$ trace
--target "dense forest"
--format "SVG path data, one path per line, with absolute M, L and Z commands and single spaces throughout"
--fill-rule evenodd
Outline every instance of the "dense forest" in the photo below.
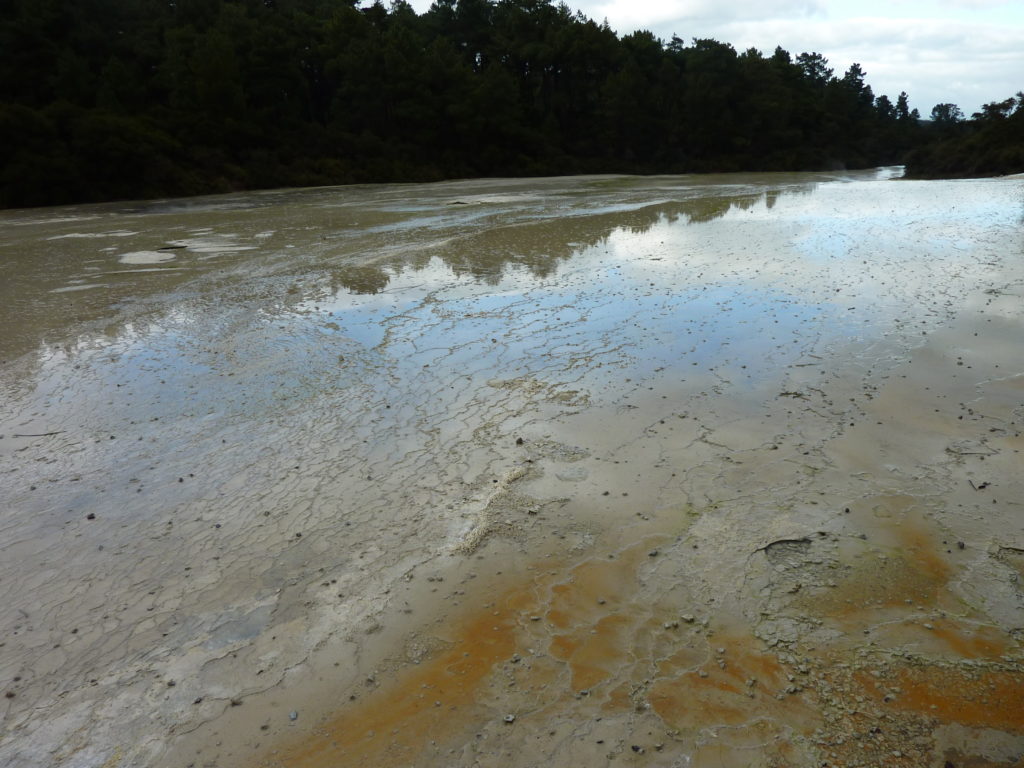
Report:
M 0 31 L 0 206 L 18 206 L 176 195 L 279 186 L 604 172 L 683 172 L 852 168 L 897 162 L 931 136 L 903 92 L 894 99 L 873 93 L 858 63 L 837 75 L 820 53 L 737 51 L 729 44 L 709 39 L 662 41 L 645 31 L 619 37 L 610 29 L 549 0 L 439 0 L 423 15 L 401 0 L 363 7 L 355 0 L 8 0 Z M 970 131 L 953 119 L 940 139 L 961 142 Z M 1015 100 L 1002 119 L 1020 121 L 1021 107 Z
M 905 159 L 907 176 L 923 178 L 974 177 L 1024 172 L 1024 91 L 1004 101 L 987 104 L 967 122 L 958 106 L 951 104 L 938 104 L 933 109 L 922 145 L 910 152 Z

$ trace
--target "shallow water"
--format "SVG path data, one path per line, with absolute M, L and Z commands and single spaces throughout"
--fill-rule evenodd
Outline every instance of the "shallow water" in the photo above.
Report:
M 1018 426 L 1024 415 L 1020 293 L 1024 280 L 1024 179 L 911 183 L 887 169 L 865 173 L 504 180 L 314 189 L 0 214 L 1 402 L 0 416 L 1 580 L 10 596 L 0 619 L 0 676 L 7 688 L 0 759 L 10 765 L 560 765 L 644 761 L 665 765 L 1008 765 L 1024 753 L 1024 722 L 1013 693 L 1022 680 L 1024 536 Z

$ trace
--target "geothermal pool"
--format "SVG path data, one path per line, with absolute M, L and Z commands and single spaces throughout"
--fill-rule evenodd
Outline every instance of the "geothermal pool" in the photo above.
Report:
M 0 212 L 0 586 L 0 681 L 4 687 L 0 762 L 12 766 L 617 766 L 1002 766 L 1024 757 L 1024 438 L 1024 178 L 916 182 L 885 169 L 845 173 L 491 180 L 274 191 L 180 200 Z

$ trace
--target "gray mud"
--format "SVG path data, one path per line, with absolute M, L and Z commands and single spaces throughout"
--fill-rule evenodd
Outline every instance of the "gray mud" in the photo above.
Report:
M 1024 522 L 1020 425 L 1024 415 L 1024 179 L 914 183 L 872 173 L 507 180 L 318 189 L 0 214 L 0 359 L 0 586 L 0 681 L 5 688 L 0 763 L 12 766 L 662 765 L 667 766 L 1005 766 L 1024 756 Z

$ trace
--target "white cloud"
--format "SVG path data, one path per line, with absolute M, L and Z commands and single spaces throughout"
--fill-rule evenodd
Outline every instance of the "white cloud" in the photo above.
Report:
M 769 55 L 778 44 L 795 56 L 803 51 L 818 51 L 827 57 L 838 75 L 855 62 L 860 63 L 874 92 L 895 98 L 902 90 L 909 94 L 911 103 L 926 117 L 935 103 L 955 102 L 969 115 L 986 102 L 1002 100 L 1024 88 L 1024 25 L 947 18 L 874 16 L 838 16 L 835 4 L 827 10 L 820 4 L 778 0 L 758 5 L 760 12 L 748 16 L 740 11 L 754 3 L 732 3 L 719 15 L 711 14 L 713 3 L 666 3 L 655 0 L 616 0 L 593 9 L 623 9 L 620 17 L 608 12 L 609 24 L 622 35 L 643 26 L 667 41 L 674 33 L 685 39 L 711 37 L 731 44 L 740 51 L 754 46 Z M 583 6 L 584 14 L 603 19 Z
M 825 13 L 825 5 L 817 0 L 742 0 L 724 3 L 719 0 L 611 0 L 607 2 L 592 2 L 585 0 L 577 5 L 585 14 L 598 21 L 607 18 L 614 28 L 622 27 L 620 32 L 624 34 L 639 28 L 651 28 L 668 23 L 677 23 L 687 27 L 709 24 L 721 24 L 736 20 L 756 21 L 780 18 L 805 18 Z
M 620 36 L 645 28 L 667 42 L 674 33 L 687 42 L 693 38 L 712 38 L 732 44 L 739 52 L 753 46 L 769 55 L 778 44 L 794 55 L 808 50 L 824 54 L 839 75 L 855 62 L 861 64 L 875 93 L 895 97 L 903 90 L 925 117 L 937 102 L 956 102 L 968 116 L 984 103 L 1002 100 L 1024 89 L 1024 3 L 1019 0 L 564 0 L 572 8 L 599 22 L 606 19 Z M 414 0 L 414 5 L 421 13 L 429 6 L 430 0 Z
M 1024 27 L 1008 27 L 987 23 L 967 23 L 950 20 L 875 18 L 848 18 L 841 24 L 823 20 L 773 21 L 758 23 L 727 23 L 718 28 L 719 34 L 742 49 L 751 45 L 770 50 L 773 44 L 780 44 L 795 54 L 805 50 L 816 50 L 828 57 L 838 75 L 854 62 L 858 62 L 867 73 L 867 81 L 878 94 L 886 93 L 893 99 L 900 91 L 907 90 L 912 102 L 926 117 L 934 103 L 955 102 L 969 115 L 985 102 L 1004 99 L 1024 87 Z

